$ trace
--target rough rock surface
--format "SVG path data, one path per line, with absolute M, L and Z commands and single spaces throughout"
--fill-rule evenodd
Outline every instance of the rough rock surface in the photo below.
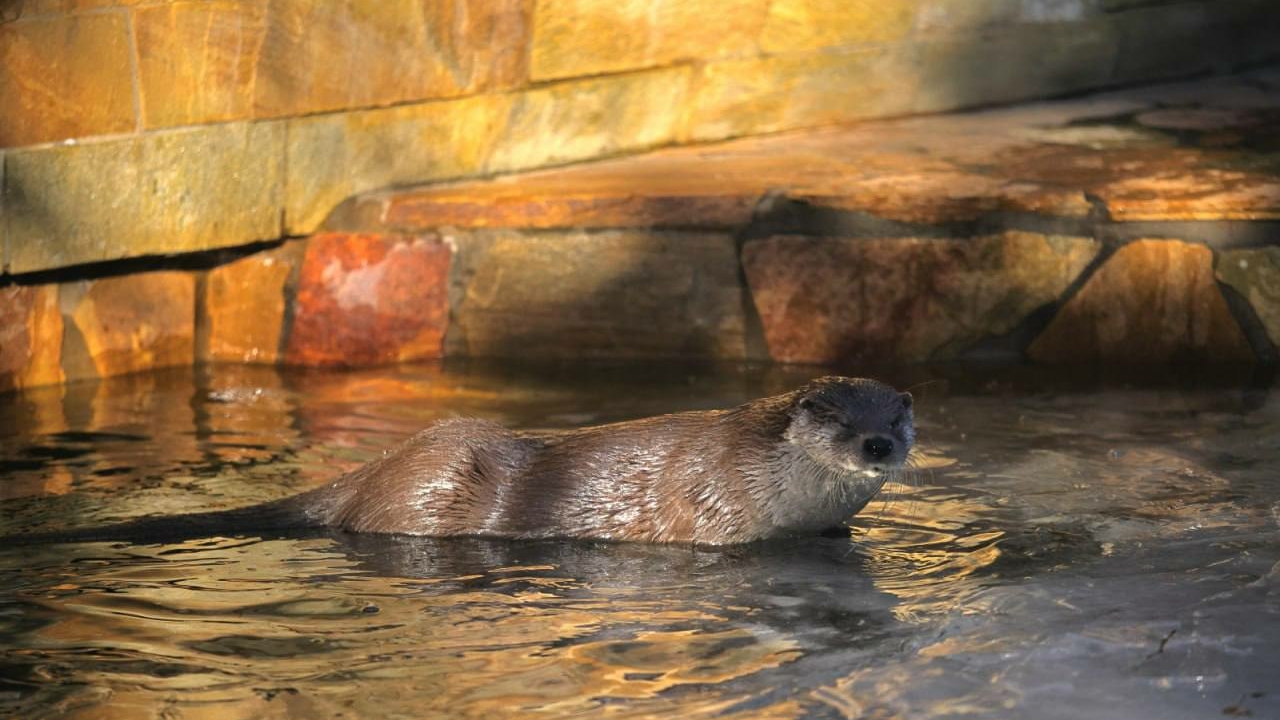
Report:
M 1214 281 L 1212 252 L 1206 247 L 1174 240 L 1144 239 L 1122 247 L 1099 268 L 1064 306 L 1028 350 L 1033 359 L 1054 362 L 1083 362 L 1100 361 L 1146 363 L 1222 361 L 1253 361 L 1254 354 Z
M 943 359 L 954 356 L 982 338 L 1007 332 L 1034 310 L 1055 300 L 1096 254 L 1099 245 L 1090 239 L 1011 232 L 1000 235 L 958 240 L 926 239 L 836 239 L 783 236 L 749 243 L 744 250 L 744 268 L 772 357 L 779 361 L 825 363 L 843 360 L 879 362 Z

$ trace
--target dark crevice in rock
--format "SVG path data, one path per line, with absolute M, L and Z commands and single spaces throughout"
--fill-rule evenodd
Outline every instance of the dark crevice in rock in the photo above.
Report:
M 1217 286 L 1227 304 L 1229 310 L 1239 326 L 1256 357 L 1262 364 L 1273 365 L 1280 361 L 1280 353 L 1269 337 L 1266 328 L 1247 298 L 1234 288 L 1218 280 Z M 1215 256 L 1215 268 L 1217 262 Z
M 114 260 L 73 265 L 52 269 L 24 273 L 0 275 L 0 287 L 57 284 L 87 280 L 93 280 L 155 271 L 174 270 L 196 271 L 213 269 L 219 266 L 262 251 L 278 248 L 293 237 L 283 237 L 232 247 L 172 255 L 146 255 Z
M 1056 300 L 1033 310 L 1008 332 L 1000 335 L 989 336 L 978 341 L 957 356 L 961 360 L 993 360 L 1014 358 L 1025 359 L 1027 348 L 1049 325 L 1064 306 L 1074 297 L 1093 275 L 1119 248 L 1118 244 L 1106 242 L 1096 237 L 1100 242 L 1099 252 L 1081 271 Z
M 968 235 L 958 234 L 953 237 L 963 238 L 969 236 L 991 235 L 1009 231 L 1031 232 L 1046 235 L 1054 235 L 1088 237 L 1093 235 L 1095 223 L 1091 220 L 1084 218 L 1042 215 L 1028 212 L 1005 211 L 988 214 L 973 223 L 962 226 L 969 229 Z M 961 230 L 960 226 L 952 226 L 954 230 Z
M 280 330 L 276 350 L 280 365 L 287 362 L 286 355 L 297 309 L 297 291 L 301 281 L 301 275 L 305 258 L 304 246 L 298 249 L 295 261 L 290 263 L 289 272 L 282 289 L 283 293 L 283 307 Z
M 466 308 L 466 291 L 477 271 L 477 267 L 493 245 L 500 231 L 484 229 L 455 234 L 442 232 L 442 237 L 453 249 L 448 276 L 447 298 L 449 315 L 443 342 L 443 353 L 445 357 L 466 357 L 471 356 L 467 329 L 461 318 Z
M 1206 220 L 1202 221 L 1149 221 L 1113 222 L 1099 227 L 1107 236 L 1121 243 L 1143 238 L 1158 238 L 1179 239 L 1187 242 L 1204 244 L 1216 249 L 1231 249 L 1274 245 L 1280 243 L 1280 220 Z
M 765 236 L 755 234 L 759 225 L 768 225 L 778 212 L 788 212 L 778 207 L 790 202 L 779 192 L 770 192 L 762 196 L 756 206 L 750 223 L 734 232 L 733 237 L 737 276 L 741 293 L 744 340 L 744 354 L 747 359 L 763 359 L 767 360 L 770 356 L 764 332 L 763 322 L 758 311 L 746 272 L 746 265 L 743 258 L 744 248 L 749 241 Z
M 1051 235 L 1094 237 L 1107 244 L 1122 244 L 1143 238 L 1174 239 L 1207 245 L 1217 250 L 1280 245 L 1280 220 L 1205 220 L 1113 221 L 1100 198 L 1088 197 L 1094 208 L 1088 217 L 1072 217 L 1013 211 L 989 212 L 974 220 L 932 224 L 903 222 L 887 219 L 865 212 L 824 208 L 779 196 L 771 200 L 741 233 L 746 240 L 777 235 L 852 238 L 928 238 L 963 239 L 1009 231 L 1020 231 Z
M 208 272 L 197 272 L 194 278 L 194 297 L 192 326 L 194 330 L 193 347 L 195 358 L 209 358 L 210 336 L 209 310 L 207 297 L 208 277 Z
M 816 237 L 865 238 L 923 237 L 957 237 L 956 227 L 918 223 L 907 223 L 882 218 L 866 212 L 840 210 L 815 206 L 805 202 L 779 196 L 765 196 L 771 199 L 766 203 L 763 199 L 760 208 L 748 227 L 744 228 L 741 234 L 747 240 L 780 235 L 796 235 Z
M 1066 301 L 1063 297 L 1033 310 L 1008 332 L 998 335 L 990 335 L 979 340 L 955 355 L 955 360 L 985 362 L 1019 360 L 1026 360 L 1026 350 L 1040 333 L 1047 327 Z M 1091 272 L 1092 266 L 1084 271 Z

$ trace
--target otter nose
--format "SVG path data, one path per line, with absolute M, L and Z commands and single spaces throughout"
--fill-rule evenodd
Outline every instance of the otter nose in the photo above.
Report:
M 865 440 L 863 447 L 866 454 L 872 458 L 878 460 L 885 458 L 893 452 L 893 442 L 888 438 L 881 436 L 875 436 Z

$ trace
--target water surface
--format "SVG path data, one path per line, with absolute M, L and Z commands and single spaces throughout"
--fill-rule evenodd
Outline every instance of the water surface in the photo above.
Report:
M 521 543 L 337 535 L 213 538 L 166 544 L 86 543 L 0 548 L 0 715 L 33 719 L 645 717 L 712 718 L 1280 718 L 1280 409 L 1271 380 L 1219 373 L 1210 382 L 1175 376 L 1101 380 L 1016 369 L 934 369 L 889 372 L 884 379 L 915 390 L 922 467 L 912 482 L 891 486 L 856 519 L 850 538 L 815 538 L 719 550 L 578 542 Z M 794 387 L 815 373 L 801 369 L 607 367 L 533 371 L 416 366 L 357 373 L 293 373 L 235 366 L 137 376 L 0 397 L 0 532 L 90 526 L 142 515 L 232 507 L 279 497 L 324 483 L 439 417 L 474 414 L 525 428 L 567 427 L 693 408 L 724 407 Z

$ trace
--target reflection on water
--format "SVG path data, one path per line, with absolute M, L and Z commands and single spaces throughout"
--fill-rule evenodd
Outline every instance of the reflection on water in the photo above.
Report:
M 895 718 L 902 717 L 1173 718 L 1280 717 L 1280 534 L 1280 406 L 1265 383 L 1103 382 L 1009 370 L 916 370 L 884 378 L 915 391 L 922 443 L 917 472 L 863 511 L 849 539 L 807 539 L 720 550 L 570 542 L 517 543 L 312 534 L 265 538 L 213 538 L 159 546 L 97 543 L 0 548 L 0 715 L 27 718 L 251 718 L 594 717 Z M 694 371 L 624 368 L 527 372 L 426 366 L 343 374 L 235 367 L 137 376 L 0 398 L 0 532 L 91 525 L 134 516 L 246 505 L 316 486 L 439 417 L 476 414 L 520 427 L 564 427 L 692 408 L 721 407 L 795 386 L 810 374 L 801 369 Z

